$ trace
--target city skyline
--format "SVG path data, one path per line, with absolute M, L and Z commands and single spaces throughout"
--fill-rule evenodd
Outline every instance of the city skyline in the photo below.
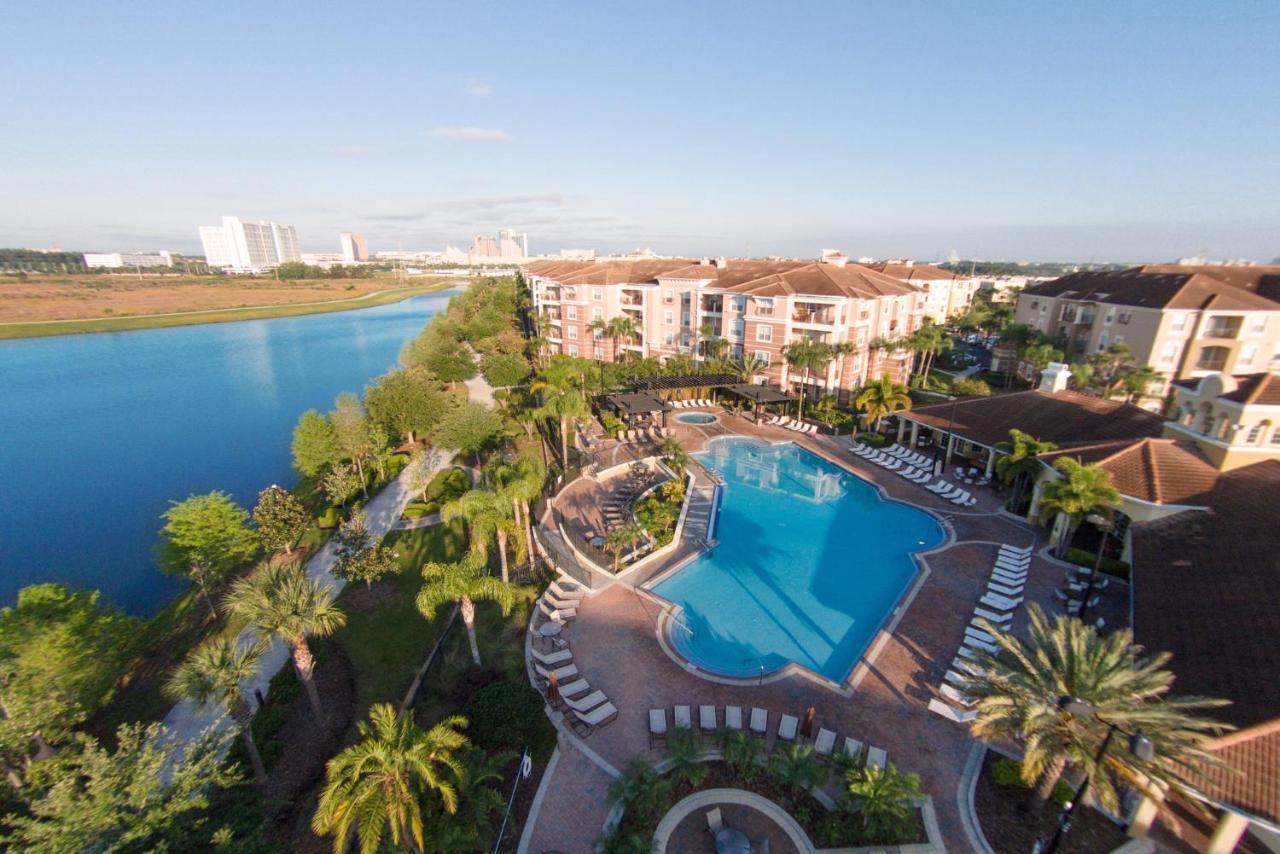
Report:
M 840 246 L 852 255 L 942 260 L 950 254 L 995 260 L 1156 261 L 1191 255 L 1266 261 L 1280 255 L 1280 157 L 1262 141 L 1276 137 L 1280 119 L 1267 107 L 1280 84 L 1280 61 L 1269 48 L 1280 34 L 1277 8 L 1240 3 L 1207 8 L 1175 4 L 1155 12 L 1095 5 L 1056 9 L 997 4 L 975 11 L 938 5 L 923 9 L 807 5 L 781 18 L 762 6 L 744 6 L 731 18 L 715 8 L 666 7 L 634 20 L 625 10 L 566 5 L 551 11 L 436 13 L 404 4 L 358 20 L 267 14 L 258 30 L 237 34 L 237 63 L 227 67 L 223 42 L 177 37 L 214 26 L 219 9 L 123 11 L 72 3 L 73 28 L 33 6 L 13 11 L 13 49 L 0 59 L 8 86 L 0 161 L 21 164 L 0 188 L 0 245 L 197 251 L 196 225 L 228 212 L 297 225 L 302 251 L 331 251 L 334 232 L 357 231 L 377 249 L 441 247 L 507 228 L 537 235 L 538 253 L 585 245 L 606 253 L 651 246 L 658 253 L 812 257 L 821 246 Z M 379 63 L 358 63 L 359 46 L 375 44 Z M 215 85 L 240 94 L 231 100 L 204 97 Z M 281 82 L 268 94 L 250 85 L 263 77 Z M 478 43 L 538 48 L 475 51 Z M 431 30 L 428 48 L 413 33 Z

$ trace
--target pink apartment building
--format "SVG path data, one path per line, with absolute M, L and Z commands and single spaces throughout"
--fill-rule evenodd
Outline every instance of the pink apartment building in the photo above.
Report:
M 702 327 L 709 324 L 715 336 L 726 340 L 731 356 L 754 355 L 767 365 L 753 380 L 798 392 L 803 379 L 799 372 L 789 372 L 782 352 L 787 345 L 805 338 L 825 344 L 852 343 L 854 352 L 833 361 L 824 376 L 809 376 L 809 394 L 832 393 L 843 397 L 866 380 L 887 372 L 900 382 L 908 378 L 911 354 L 871 347 L 872 341 L 904 337 L 919 328 L 925 315 L 926 292 L 920 286 L 837 257 L 826 262 L 790 261 L 658 259 L 654 260 L 544 261 L 526 266 L 525 273 L 537 312 L 545 319 L 550 352 L 614 362 L 628 350 L 638 356 L 665 359 L 682 353 L 701 360 Z M 607 322 L 625 313 L 642 333 L 630 342 L 614 341 L 589 327 L 595 319 Z

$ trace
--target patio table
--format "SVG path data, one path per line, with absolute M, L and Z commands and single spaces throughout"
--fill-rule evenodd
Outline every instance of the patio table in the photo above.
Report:
M 716 833 L 715 844 L 717 854 L 750 854 L 751 844 L 747 836 L 737 829 L 726 826 Z
M 562 623 L 553 620 L 543 623 L 538 630 L 540 635 L 544 637 L 549 638 L 559 635 L 563 627 Z

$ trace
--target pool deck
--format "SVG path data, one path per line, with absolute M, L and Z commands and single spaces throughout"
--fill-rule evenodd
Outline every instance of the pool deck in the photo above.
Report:
M 879 486 L 885 496 L 934 512 L 952 531 L 949 543 L 920 557 L 928 570 L 893 629 L 871 645 L 864 661 L 865 674 L 849 697 L 803 674 L 789 673 L 760 685 L 722 684 L 695 675 L 663 651 L 658 639 L 660 602 L 622 582 L 590 595 L 566 630 L 580 674 L 619 708 L 618 720 L 580 740 L 562 730 L 561 753 L 579 753 L 596 768 L 588 775 L 574 772 L 578 763 L 562 763 L 544 785 L 550 787 L 527 850 L 588 851 L 578 845 L 589 836 L 583 827 L 598 830 L 609 809 L 600 799 L 601 773 L 614 774 L 636 755 L 657 762 L 663 752 L 648 750 L 647 709 L 683 704 L 758 706 L 770 710 L 771 742 L 781 713 L 801 716 L 810 705 L 816 708 L 816 724 L 887 750 L 890 763 L 920 775 L 925 792 L 932 795 L 943 840 L 958 851 L 970 848 L 966 834 L 967 795 L 959 791 L 974 742 L 966 729 L 926 710 L 954 657 L 974 608 L 985 587 L 999 543 L 1036 547 L 1025 598 L 1052 614 L 1062 611 L 1052 592 L 1062 581 L 1062 566 L 1041 556 L 1042 532 L 998 510 L 1003 499 L 988 490 L 978 490 L 979 505 L 961 510 L 924 489 L 849 453 L 848 437 L 809 437 L 724 414 L 718 423 L 704 427 L 668 422 L 689 451 L 701 450 L 714 436 L 734 433 L 775 441 L 792 441 Z M 1113 582 L 1099 611 L 1111 621 L 1124 613 L 1125 590 Z M 1026 630 L 1025 606 L 1015 617 L 1014 632 Z

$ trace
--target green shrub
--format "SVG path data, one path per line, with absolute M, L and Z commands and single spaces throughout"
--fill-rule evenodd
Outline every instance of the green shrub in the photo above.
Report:
M 431 512 L 435 512 L 428 509 L 429 505 L 423 502 L 412 502 L 405 507 L 402 516 L 407 519 L 417 519 L 429 514 Z
M 880 434 L 868 432 L 864 432 L 857 435 L 858 441 L 873 448 L 878 448 L 883 447 L 889 442 L 888 438 Z
M 1026 789 L 1032 788 L 1024 784 L 1021 776 L 1020 763 L 1014 760 L 1003 758 L 995 762 L 991 772 L 993 782 L 1002 787 L 1015 787 Z M 1060 779 L 1056 785 L 1050 799 L 1060 806 L 1064 806 L 1074 798 L 1074 791 L 1071 785 L 1065 780 Z
M 954 395 L 963 396 L 971 396 L 986 397 L 991 396 L 992 392 L 990 386 L 982 380 L 971 378 L 965 378 L 952 381 L 951 390 Z
M 1130 564 L 1124 561 L 1103 556 L 1099 569 L 1102 573 L 1126 580 L 1130 577 Z M 1066 556 L 1067 562 L 1092 569 L 1097 559 L 1096 553 L 1074 548 L 1069 548 Z
M 556 744 L 556 731 L 545 716 L 543 698 L 539 692 L 526 683 L 499 681 L 488 685 L 475 692 L 460 712 L 469 722 L 467 733 L 472 741 L 487 751 L 510 750 L 518 751 L 528 748 L 535 761 L 544 762 L 548 760 Z
M 341 508 L 330 506 L 318 517 L 317 522 L 318 527 L 322 529 L 329 529 L 337 526 L 342 517 L 342 512 Z
M 613 414 L 605 412 L 601 414 L 601 421 L 606 432 L 612 437 L 616 437 L 619 431 L 624 428 L 623 422 Z

